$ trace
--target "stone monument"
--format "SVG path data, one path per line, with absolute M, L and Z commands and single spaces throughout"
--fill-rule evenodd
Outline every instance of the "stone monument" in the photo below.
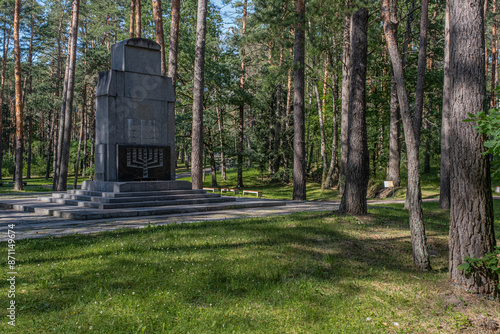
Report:
M 175 98 L 171 78 L 161 75 L 161 62 L 160 45 L 150 40 L 141 38 L 132 38 L 113 45 L 111 49 L 111 70 L 100 73 L 96 93 L 96 128 L 95 181 L 87 181 L 82 185 L 82 189 L 97 191 L 113 191 L 116 183 L 128 182 L 128 187 L 135 187 L 139 192 L 153 184 L 146 185 L 141 183 L 155 181 L 155 189 L 192 189 L 190 184 L 175 181 Z

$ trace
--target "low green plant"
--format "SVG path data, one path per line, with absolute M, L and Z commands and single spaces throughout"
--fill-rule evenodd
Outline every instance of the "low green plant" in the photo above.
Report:
M 465 262 L 458 267 L 459 270 L 464 270 L 466 274 L 478 273 L 487 277 L 492 273 L 500 275 L 500 247 L 496 246 L 495 247 L 494 251 L 486 254 L 482 257 L 476 258 L 468 256 L 465 258 Z M 498 287 L 500 290 L 500 283 Z
M 496 182 L 500 182 L 500 110 L 494 107 L 487 112 L 481 111 L 476 114 L 468 113 L 469 119 L 464 120 L 464 122 L 475 122 L 478 124 L 472 128 L 476 129 L 480 133 L 487 135 L 488 137 L 484 144 L 486 151 L 482 153 L 485 155 L 490 154 L 493 156 L 492 163 L 492 179 Z

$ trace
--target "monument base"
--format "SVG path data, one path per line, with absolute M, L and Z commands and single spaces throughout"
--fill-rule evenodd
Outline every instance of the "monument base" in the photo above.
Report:
M 192 190 L 192 184 L 187 181 L 127 181 L 123 182 L 101 181 L 83 181 L 81 189 L 83 190 L 97 192 L 125 193 L 128 192 L 148 192 L 174 190 Z

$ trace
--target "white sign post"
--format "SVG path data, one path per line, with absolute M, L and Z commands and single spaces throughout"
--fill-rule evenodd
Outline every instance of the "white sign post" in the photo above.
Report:
M 393 181 L 384 181 L 384 187 L 387 188 L 392 188 L 393 195 L 392 196 L 394 200 L 394 185 Z

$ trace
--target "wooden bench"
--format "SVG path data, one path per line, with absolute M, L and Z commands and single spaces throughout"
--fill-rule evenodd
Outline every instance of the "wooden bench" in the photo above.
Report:
M 10 186 L 14 186 L 14 182 L 9 182 L 8 185 Z M 27 185 L 27 181 L 23 181 L 22 183 L 25 187 Z
M 203 188 L 203 190 L 210 191 L 214 193 L 219 191 L 219 188 Z
M 239 193 L 239 190 L 237 189 L 226 188 L 222 188 L 221 191 L 221 193 L 229 192 L 233 192 L 234 195 L 235 193 L 235 195 Z
M 243 195 L 248 194 L 256 194 L 256 196 L 260 198 L 261 196 L 262 198 L 262 191 L 245 190 L 243 190 L 243 191 Z

